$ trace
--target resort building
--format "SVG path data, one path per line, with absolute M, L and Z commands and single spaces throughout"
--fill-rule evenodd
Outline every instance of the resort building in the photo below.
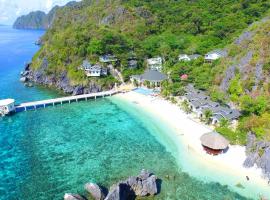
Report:
M 219 50 L 215 50 L 210 52 L 205 55 L 205 61 L 207 62 L 211 62 L 220 58 L 225 57 L 227 56 L 227 52 L 226 50 L 222 50 L 218 49 Z
M 221 135 L 219 133 L 215 132 L 209 132 L 211 133 L 207 133 L 201 136 L 200 140 L 203 147 L 206 152 L 211 155 L 217 155 L 223 153 L 227 150 L 229 145 L 229 141 Z
M 161 86 L 161 82 L 167 79 L 168 78 L 167 75 L 164 74 L 156 70 L 147 70 L 141 75 L 135 75 L 131 76 L 131 81 L 134 83 L 136 80 L 139 85 L 143 85 L 146 81 L 149 81 L 151 86 L 155 87 L 159 87 Z
M 200 57 L 200 55 L 198 54 L 189 55 L 185 54 L 181 54 L 178 56 L 178 60 L 181 61 L 191 61 L 196 59 Z
M 108 72 L 107 68 L 103 68 L 101 65 L 97 64 L 95 65 L 88 67 L 90 68 L 85 69 L 85 72 L 88 77 L 96 77 L 105 76 L 109 73 Z
M 108 54 L 106 55 L 100 56 L 99 61 L 102 63 L 109 63 L 116 62 L 118 60 L 116 56 Z
M 131 59 L 129 59 L 128 62 L 128 68 L 131 69 L 135 69 L 139 66 L 138 65 L 137 59 L 133 58 Z
M 13 99 L 7 99 L 3 100 L 0 100 L 0 117 L 1 115 L 3 116 L 11 113 L 11 112 L 15 111 L 15 100 Z
M 233 122 L 238 119 L 241 115 L 241 114 L 238 110 L 229 108 L 230 107 L 221 106 L 219 103 L 211 101 L 209 96 L 206 95 L 203 91 L 195 89 L 192 85 L 188 85 L 186 88 L 186 93 L 182 98 L 182 99 L 187 101 L 189 104 L 192 111 L 196 113 L 196 115 L 200 118 L 202 118 L 207 110 L 211 111 L 212 115 L 211 119 L 213 125 L 218 123 L 223 119 L 230 121 L 228 122 Z
M 147 65 L 148 69 L 152 70 L 156 70 L 160 72 L 162 71 L 163 65 L 162 67 L 163 61 L 164 60 L 160 57 L 157 57 L 153 58 L 147 59 Z

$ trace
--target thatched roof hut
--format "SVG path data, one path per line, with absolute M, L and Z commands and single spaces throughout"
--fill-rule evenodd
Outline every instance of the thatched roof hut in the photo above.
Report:
M 207 153 L 215 155 L 222 153 L 222 151 L 228 148 L 229 142 L 228 140 L 218 133 L 216 132 L 209 132 L 211 133 L 207 133 L 201 136 L 200 140 L 201 140 L 202 145 L 207 152 Z

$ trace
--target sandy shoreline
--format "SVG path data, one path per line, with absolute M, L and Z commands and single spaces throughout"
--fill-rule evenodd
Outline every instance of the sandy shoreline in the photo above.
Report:
M 242 165 L 245 159 L 245 148 L 237 145 L 231 146 L 226 154 L 219 155 L 214 157 L 207 154 L 203 151 L 199 137 L 205 133 L 213 131 L 210 128 L 200 123 L 196 122 L 182 111 L 179 107 L 171 103 L 160 98 L 154 98 L 150 96 L 146 96 L 135 92 L 129 92 L 124 94 L 120 94 L 115 97 L 125 101 L 149 113 L 160 120 L 169 127 L 173 131 L 167 131 L 166 136 L 170 137 L 174 143 L 178 152 L 172 152 L 176 158 L 182 170 L 204 181 L 209 181 L 218 182 L 223 185 L 228 185 L 233 190 L 247 197 L 255 198 L 259 198 L 261 195 L 265 197 L 270 197 L 270 187 L 267 180 L 262 178 L 261 170 L 256 168 L 246 169 Z M 235 186 L 240 183 L 244 188 Z M 248 182 L 245 176 L 248 176 L 250 180 Z

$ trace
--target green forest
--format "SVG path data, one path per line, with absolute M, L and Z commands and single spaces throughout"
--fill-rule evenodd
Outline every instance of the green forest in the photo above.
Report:
M 89 80 L 78 68 L 84 59 L 88 59 L 95 63 L 102 54 L 115 54 L 120 61 L 117 66 L 127 80 L 130 75 L 143 71 L 145 67 L 145 59 L 154 56 L 162 56 L 165 60 L 164 72 L 171 72 L 171 82 L 165 84 L 165 95 L 177 95 L 183 92 L 183 86 L 192 82 L 197 88 L 206 90 L 212 99 L 223 104 L 232 102 L 243 112 L 243 116 L 240 120 L 238 127 L 233 131 L 225 122 L 217 129 L 234 143 L 245 143 L 245 136 L 248 131 L 254 131 L 258 137 L 270 140 L 269 80 L 264 77 L 270 74 L 270 60 L 268 60 L 269 52 L 265 55 L 269 47 L 270 41 L 266 36 L 269 31 L 269 22 L 249 26 L 255 22 L 269 15 L 270 2 L 266 0 L 195 0 L 156 0 L 152 1 L 146 0 L 122 0 L 109 1 L 103 0 L 95 1 L 85 0 L 72 7 L 63 7 L 57 11 L 52 27 L 48 30 L 42 39 L 44 43 L 33 59 L 33 67 L 37 70 L 40 66 L 43 58 L 47 58 L 49 62 L 49 67 L 45 73 L 57 75 L 66 70 L 73 84 L 86 84 Z M 221 91 L 219 87 L 227 67 L 236 63 L 246 54 L 250 48 L 253 52 L 252 60 L 248 63 L 250 71 L 247 77 L 243 78 L 241 72 L 236 68 L 234 77 L 230 81 L 228 91 Z M 226 47 L 229 52 L 229 57 L 212 63 L 205 63 L 203 58 L 190 62 L 178 62 L 177 56 L 181 53 L 193 54 L 195 53 L 203 55 L 212 50 Z M 252 39 L 247 46 L 235 45 L 234 40 L 246 29 L 255 32 Z M 255 85 L 253 70 L 259 60 L 263 63 L 263 77 L 257 85 L 259 89 L 251 91 L 251 87 Z M 135 70 L 127 69 L 127 61 L 131 54 L 136 56 L 139 61 L 139 68 Z M 190 78 L 186 81 L 181 81 L 179 75 L 188 74 Z M 262 54 L 259 44 L 266 44 Z M 105 84 L 114 80 L 110 77 L 104 80 Z

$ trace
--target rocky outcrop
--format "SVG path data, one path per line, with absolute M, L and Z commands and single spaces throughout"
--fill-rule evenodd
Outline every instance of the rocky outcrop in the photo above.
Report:
M 64 200 L 87 200 L 87 199 L 77 194 L 65 194 L 64 196 Z
M 260 168 L 261 168 L 265 176 L 269 179 L 270 179 L 270 142 L 261 141 L 257 140 L 256 136 L 252 133 L 249 133 L 247 138 L 247 142 L 246 151 L 247 157 L 243 165 L 247 168 L 253 167 L 255 165 Z
M 230 82 L 235 76 L 235 72 L 236 68 L 234 65 L 229 67 L 228 68 L 225 73 L 225 75 L 221 83 L 220 87 L 221 91 L 226 92 L 228 90 L 230 83 Z
M 123 182 L 121 182 L 117 184 L 112 186 L 109 193 L 105 199 L 106 200 L 134 200 L 135 198 L 135 194 L 134 192 L 128 184 Z
M 34 11 L 36 12 L 32 12 L 27 15 L 24 15 L 18 18 L 17 19 L 13 25 L 13 28 L 20 29 L 44 29 L 48 28 L 48 23 L 49 23 L 46 18 L 46 13 L 41 11 Z
M 62 8 L 64 6 L 60 7 L 61 6 L 56 6 L 52 8 L 48 14 L 42 11 L 38 11 L 30 12 L 29 14 L 21 16 L 17 18 L 13 25 L 13 28 L 18 29 L 45 29 L 43 30 L 50 28 L 53 23 L 56 14 L 58 10 Z M 68 3 L 65 6 L 70 7 L 75 7 L 80 3 L 73 1 Z
M 142 170 L 140 174 L 137 176 L 132 176 L 125 180 L 117 183 L 112 186 L 111 187 L 108 194 L 106 196 L 106 193 L 105 188 L 103 188 L 94 183 L 89 183 L 85 184 L 84 188 L 91 196 L 94 200 L 135 200 L 136 197 L 138 197 L 153 196 L 159 193 L 159 187 L 160 189 L 159 181 L 155 175 L 146 170 Z M 76 194 L 65 194 L 64 199 L 65 200 L 82 200 L 86 198 Z
M 91 82 L 87 85 L 86 86 L 80 85 L 72 85 L 68 77 L 67 72 L 63 72 L 59 75 L 57 76 L 54 74 L 49 75 L 45 72 L 48 68 L 48 59 L 44 58 L 38 70 L 32 70 L 31 67 L 31 63 L 26 64 L 23 72 L 21 72 L 21 76 L 20 80 L 25 83 L 34 83 L 51 87 L 55 87 L 55 88 L 63 91 L 64 93 L 74 95 L 88 94 L 91 93 L 100 92 L 104 89 L 96 83 L 95 82 Z
M 146 170 L 142 170 L 140 174 L 139 175 L 135 177 L 136 176 L 129 177 L 127 180 L 119 182 L 119 183 L 111 187 L 108 195 L 105 200 L 120 200 L 131 199 L 135 199 L 136 195 L 138 197 L 143 197 L 151 195 L 152 196 L 157 194 L 158 193 L 158 189 L 157 178 L 154 174 L 151 173 Z
M 105 198 L 105 194 L 103 190 L 98 185 L 94 183 L 86 183 L 84 187 L 87 192 L 91 194 L 91 195 L 94 199 L 95 200 L 104 200 Z

